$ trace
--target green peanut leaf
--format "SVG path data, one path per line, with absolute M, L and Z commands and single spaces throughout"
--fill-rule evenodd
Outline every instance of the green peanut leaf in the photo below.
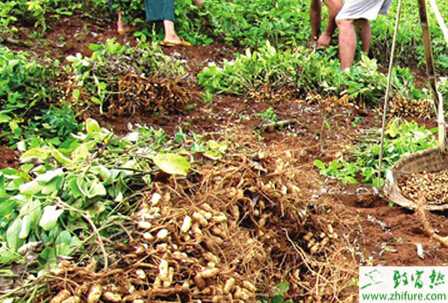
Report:
M 21 230 L 21 225 L 22 221 L 20 218 L 16 218 L 13 222 L 8 228 L 6 232 L 6 238 L 8 246 L 11 250 L 15 252 L 19 248 L 20 244 L 19 234 Z
M 39 227 L 40 225 L 45 231 L 49 231 L 54 228 L 57 224 L 57 221 L 64 211 L 60 209 L 59 208 L 58 210 L 56 206 L 45 206 L 44 211 L 39 223 Z
M 27 215 L 22 219 L 22 223 L 19 235 L 19 239 L 25 240 L 28 236 L 30 234 L 32 222 L 32 217 L 31 215 Z
M 191 166 L 188 160 L 181 156 L 170 153 L 165 154 L 160 154 L 156 155 L 153 159 L 154 163 L 163 171 L 169 174 L 173 175 L 177 175 L 186 176 L 190 170 Z
M 87 119 L 85 123 L 86 127 L 87 134 L 92 135 L 97 133 L 102 130 L 98 122 L 97 121 L 90 118 L 88 119 Z
M 37 181 L 41 184 L 49 183 L 50 182 L 54 179 L 59 176 L 61 176 L 65 173 L 64 172 L 63 168 L 59 168 L 57 169 L 51 170 L 37 177 L 36 180 Z
M 33 148 L 29 150 L 25 152 L 24 152 L 20 158 L 21 162 L 25 162 L 24 163 L 33 161 L 34 160 L 44 161 L 48 158 L 51 152 L 48 148 Z

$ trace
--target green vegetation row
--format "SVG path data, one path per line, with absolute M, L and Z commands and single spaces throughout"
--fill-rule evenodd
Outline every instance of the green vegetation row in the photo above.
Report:
M 14 52 L 4 47 L 0 47 L 0 140 L 4 140 L 13 141 L 18 139 L 24 134 L 20 126 L 25 123 L 34 123 L 35 117 L 44 115 L 43 124 L 46 123 L 49 127 L 47 129 L 50 133 L 54 131 L 50 116 L 44 114 L 45 110 L 49 108 L 49 105 L 53 100 L 58 98 L 58 91 L 55 87 L 54 84 L 58 76 L 58 62 L 41 64 L 36 61 L 31 59 L 30 56 L 23 52 Z M 70 127 L 69 125 L 65 126 L 61 124 L 60 127 Z
M 305 95 L 310 92 L 314 92 L 324 95 L 348 95 L 351 99 L 373 104 L 377 104 L 383 100 L 387 82 L 386 76 L 378 70 L 378 66 L 375 60 L 371 60 L 363 56 L 358 64 L 353 67 L 350 72 L 341 73 L 338 60 L 334 56 L 330 56 L 326 53 L 312 52 L 303 48 L 297 48 L 293 50 L 277 50 L 268 43 L 256 51 L 247 50 L 245 54 L 239 55 L 232 61 L 226 61 L 220 66 L 213 64 L 202 71 L 198 76 L 199 82 L 209 94 L 230 94 L 243 95 L 251 91 L 256 91 L 263 86 L 268 85 L 275 90 L 286 86 L 294 89 L 299 93 Z M 394 93 L 411 100 L 418 100 L 428 98 L 427 92 L 416 88 L 414 78 L 410 70 L 406 68 L 396 68 L 393 75 L 392 82 Z
M 193 5 L 191 0 L 178 0 L 176 4 L 176 24 L 179 34 L 195 44 L 208 44 L 215 41 L 246 48 L 247 47 L 256 48 L 264 45 L 266 39 L 277 48 L 283 48 L 306 45 L 310 35 L 309 12 L 309 2 L 299 0 L 263 0 L 247 1 L 239 0 L 229 1 L 209 0 L 205 1 L 205 7 L 199 9 Z M 42 30 L 47 29 L 48 19 L 76 13 L 84 14 L 88 12 L 98 18 L 112 22 L 113 18 L 110 12 L 123 11 L 128 21 L 142 26 L 137 35 L 151 34 L 151 29 L 145 27 L 143 1 L 137 0 L 113 0 L 112 11 L 107 0 L 62 1 L 58 0 L 8 0 L 0 3 L 0 37 L 4 37 L 14 31 L 14 25 L 33 24 Z M 410 1 L 404 6 L 403 16 L 398 37 L 398 62 L 403 65 L 414 64 L 423 65 L 424 54 L 422 44 L 421 31 L 419 24 L 417 1 Z M 394 27 L 395 3 L 388 17 L 381 16 L 373 25 L 373 33 L 372 54 L 383 63 L 387 62 L 391 44 L 391 39 Z M 448 71 L 448 47 L 443 38 L 442 33 L 430 13 L 436 60 L 440 72 L 446 75 Z M 441 11 L 448 17 L 448 2 L 439 1 Z
M 80 55 L 69 57 L 69 64 L 61 68 L 58 63 L 39 63 L 23 52 L 13 52 L 4 47 L 0 49 L 0 119 L 1 139 L 14 143 L 29 137 L 35 137 L 36 130 L 40 131 L 40 137 L 50 137 L 56 134 L 68 134 L 76 129 L 76 121 L 71 107 L 90 109 L 98 108 L 106 112 L 113 103 L 117 94 L 119 80 L 128 74 L 140 75 L 148 78 L 155 76 L 167 79 L 177 79 L 185 76 L 186 70 L 182 63 L 164 54 L 156 44 L 143 41 L 135 47 L 126 46 L 111 40 L 99 45 L 92 45 L 93 54 L 88 57 Z M 226 61 L 220 66 L 213 64 L 205 68 L 198 76 L 199 83 L 203 86 L 206 99 L 215 94 L 230 94 L 243 95 L 267 85 L 274 90 L 289 87 L 303 96 L 312 91 L 325 96 L 346 95 L 355 100 L 373 104 L 382 102 L 386 85 L 386 76 L 379 71 L 376 62 L 365 57 L 348 73 L 340 73 L 338 61 L 334 53 L 320 52 L 313 52 L 301 47 L 290 50 L 278 50 L 268 43 L 256 51 L 249 51 L 236 57 L 234 61 Z M 428 91 L 415 88 L 414 78 L 408 68 L 396 68 L 393 78 L 393 93 L 409 100 L 420 100 L 429 98 Z M 448 83 L 445 78 L 441 85 L 441 89 L 448 100 Z M 60 77 L 69 81 L 61 86 Z M 63 105 L 70 101 L 71 106 Z

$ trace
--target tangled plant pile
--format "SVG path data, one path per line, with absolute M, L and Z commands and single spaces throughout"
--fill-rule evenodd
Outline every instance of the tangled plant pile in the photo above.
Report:
M 135 49 L 126 45 L 122 45 L 112 40 L 108 40 L 104 45 L 91 45 L 93 52 L 92 57 L 84 57 L 80 55 L 68 57 L 68 60 L 72 62 L 68 72 L 71 78 L 70 83 L 67 88 L 68 92 L 79 105 L 99 105 L 101 110 L 116 114 L 132 114 L 138 112 L 152 113 L 159 111 L 170 111 L 182 109 L 191 98 L 191 93 L 185 77 L 185 69 L 180 62 L 165 55 L 156 44 L 148 44 L 142 41 Z
M 190 170 L 190 161 L 186 156 L 194 154 L 214 159 L 221 156 L 226 147 L 215 141 L 205 142 L 198 136 L 192 139 L 186 135 L 178 134 L 175 140 L 168 137 L 163 131 L 142 127 L 137 128 L 124 138 L 116 136 L 89 119 L 86 122 L 85 131 L 72 136 L 72 140 L 64 142 L 58 149 L 50 144 L 29 148 L 22 154 L 20 167 L 0 170 L 0 262 L 4 274 L 0 278 L 0 292 L 8 294 L 13 299 L 25 297 L 33 302 L 45 286 L 37 277 L 45 276 L 64 259 L 76 260 L 81 262 L 92 256 L 98 256 L 99 263 L 106 272 L 114 260 L 112 253 L 114 240 L 123 240 L 122 234 L 129 234 L 133 224 L 131 219 L 139 205 L 141 193 L 152 187 L 153 178 L 165 178 L 171 174 L 185 176 Z
M 304 197 L 304 189 L 297 187 L 297 161 L 294 155 L 283 152 L 268 156 L 258 149 L 236 151 L 233 146 L 217 164 L 206 164 L 185 179 L 172 179 L 168 182 L 156 182 L 153 191 L 147 193 L 141 201 L 139 209 L 132 218 L 133 224 L 126 226 L 129 234 L 111 242 L 115 247 L 114 254 L 109 256 L 111 267 L 106 271 L 100 271 L 95 268 L 96 261 L 88 260 L 77 264 L 66 262 L 61 263 L 57 271 L 57 277 L 50 278 L 48 296 L 54 297 L 52 303 L 64 300 L 95 302 L 101 299 L 110 302 L 144 302 L 152 299 L 161 302 L 190 302 L 195 299 L 210 302 L 253 302 L 272 292 L 277 282 L 285 280 L 294 285 L 289 294 L 292 298 L 305 298 L 312 293 L 323 298 L 335 295 L 329 285 L 317 292 L 309 281 L 313 269 L 320 265 L 319 260 L 331 250 L 332 240 L 337 237 L 331 225 L 321 225 L 310 218 L 320 211 L 319 207 L 311 205 Z M 329 279 L 319 283 L 330 283 L 330 273 L 322 269 Z

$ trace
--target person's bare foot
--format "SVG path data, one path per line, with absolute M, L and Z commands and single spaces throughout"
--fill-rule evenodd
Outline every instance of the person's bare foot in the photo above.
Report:
M 182 39 L 176 35 L 166 35 L 164 39 L 161 43 L 162 46 L 177 46 L 175 45 L 184 46 L 190 46 L 192 45 L 188 42 Z
M 123 35 L 131 31 L 131 28 L 128 26 L 124 24 L 122 14 L 120 11 L 118 14 L 117 27 L 117 31 L 119 35 Z
M 164 41 L 169 41 L 174 43 L 182 41 L 180 37 L 175 34 L 171 35 L 165 35 Z
M 317 47 L 320 48 L 328 48 L 330 46 L 332 37 L 326 33 L 323 33 L 319 38 L 317 42 Z

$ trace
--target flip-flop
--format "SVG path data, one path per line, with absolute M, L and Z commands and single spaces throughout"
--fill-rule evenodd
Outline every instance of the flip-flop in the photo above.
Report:
M 188 42 L 183 40 L 175 41 L 171 41 L 163 40 L 160 44 L 163 46 L 167 47 L 180 46 L 188 46 L 186 47 L 192 46 L 191 43 Z

